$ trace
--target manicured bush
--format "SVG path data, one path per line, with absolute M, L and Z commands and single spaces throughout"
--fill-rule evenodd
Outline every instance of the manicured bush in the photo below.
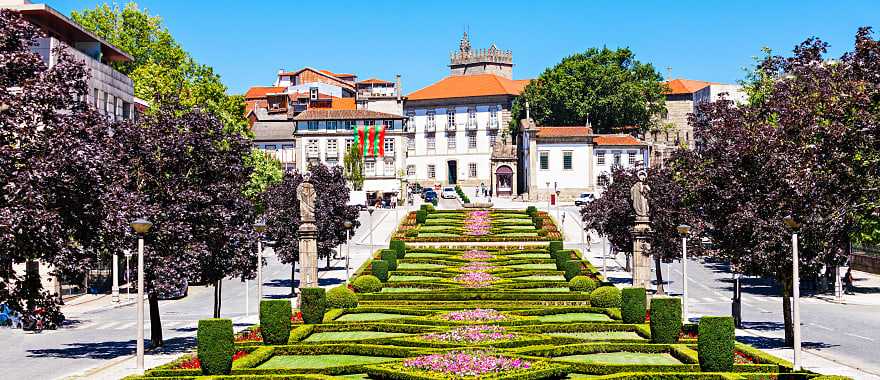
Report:
M 596 289 L 597 286 L 595 281 L 591 278 L 583 275 L 578 275 L 569 280 L 569 288 L 571 291 L 590 292 Z
M 639 324 L 644 323 L 646 314 L 647 303 L 646 292 L 645 288 L 624 288 L 621 292 L 621 301 L 622 299 L 621 309 L 622 319 L 624 323 L 628 323 Z
M 382 282 L 376 276 L 370 275 L 360 275 L 352 282 L 352 286 L 357 293 L 366 293 L 379 292 L 383 287 Z
M 388 249 L 380 251 L 380 256 L 381 260 L 387 262 L 389 271 L 393 271 L 397 270 L 397 252 L 393 250 Z
M 526 209 L 526 214 L 527 214 L 532 217 L 536 216 L 537 214 L 537 208 L 534 206 L 528 206 Z
M 427 211 L 425 210 L 418 210 L 416 213 L 416 223 L 421 224 L 425 223 L 425 221 L 427 217 Z
M 549 244 L 548 248 L 551 254 L 555 252 L 563 249 L 563 242 L 561 241 L 550 241 Z
M 564 268 L 564 276 L 567 281 L 569 281 L 577 276 L 581 274 L 581 260 L 566 260 Z
M 291 322 L 292 310 L 289 300 L 262 300 L 260 304 L 260 326 L 264 344 L 270 345 L 285 344 L 288 340 L 291 328 Z
M 572 260 L 573 254 L 572 256 L 573 251 L 569 250 L 559 250 L 550 254 L 556 262 L 556 266 L 557 270 L 564 271 L 565 267 L 567 261 Z
M 432 199 L 431 204 L 436 207 L 439 202 L 438 198 L 434 197 L 436 198 Z M 431 209 L 430 207 L 429 210 L 433 211 L 432 207 Z
M 373 260 L 371 264 L 371 270 L 373 275 L 377 278 L 383 283 L 387 281 L 389 277 L 389 263 L 383 260 Z
M 434 206 L 437 204 L 436 196 L 435 198 L 431 204 L 427 204 L 426 207 L 426 212 L 428 213 L 432 213 L 436 211 Z
M 197 354 L 201 365 L 202 373 L 206 375 L 226 375 L 230 373 L 235 349 L 234 344 L 232 320 L 228 319 L 206 319 L 198 321 L 197 340 Z
M 673 344 L 677 341 L 682 325 L 682 316 L 681 299 L 674 297 L 656 297 L 651 299 L 650 307 L 651 313 L 650 324 L 652 340 L 655 343 Z
M 533 222 L 534 224 L 536 229 L 538 229 L 542 228 L 543 224 L 543 218 L 536 216 L 534 217 L 533 218 Z
M 320 324 L 323 320 L 324 314 L 326 310 L 326 299 L 325 290 L 322 288 L 303 288 L 301 295 L 300 312 L 301 310 L 303 322 L 307 324 Z
M 340 285 L 327 291 L 326 296 L 327 306 L 330 308 L 353 308 L 358 306 L 358 296 L 350 289 L 344 285 Z
M 603 286 L 594 290 L 590 295 L 591 306 L 603 308 L 619 308 L 621 305 L 621 299 L 620 290 L 613 286 Z
M 735 347 L 735 330 L 733 318 L 729 316 L 720 317 L 706 316 L 700 319 L 698 337 L 698 353 L 699 363 L 702 371 L 707 372 L 726 372 L 733 371 Z
M 392 239 L 389 244 L 389 248 L 396 251 L 397 253 L 397 257 L 398 259 L 402 259 L 404 258 L 406 253 L 405 244 L 404 242 L 400 240 Z

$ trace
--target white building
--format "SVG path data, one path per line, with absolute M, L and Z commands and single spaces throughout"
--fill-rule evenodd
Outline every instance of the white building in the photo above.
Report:
M 593 177 L 591 181 L 597 194 L 601 192 L 603 187 L 607 184 L 605 180 L 610 179 L 613 166 L 620 166 L 624 168 L 639 167 L 646 168 L 649 158 L 650 145 L 630 135 L 624 134 L 615 134 L 613 135 L 596 135 L 593 139 Z

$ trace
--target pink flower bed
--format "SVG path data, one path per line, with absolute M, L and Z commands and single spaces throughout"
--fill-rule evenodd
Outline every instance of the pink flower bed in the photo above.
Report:
M 444 373 L 462 377 L 469 376 L 479 376 L 487 374 L 522 369 L 527 369 L 531 367 L 531 363 L 517 358 L 509 358 L 482 351 L 474 351 L 472 352 L 453 352 L 423 356 L 404 360 L 404 367 Z
M 469 260 L 479 260 L 492 259 L 494 256 L 490 254 L 486 251 L 476 250 L 469 250 L 462 254 L 462 258 Z
M 487 287 L 491 285 L 494 281 L 498 281 L 499 278 L 485 272 L 472 272 L 470 273 L 465 273 L 454 277 L 454 281 L 459 283 L 468 288 L 478 288 Z
M 444 333 L 432 333 L 424 336 L 424 340 L 434 341 L 455 342 L 478 343 L 511 339 L 516 336 L 510 333 L 506 333 L 506 329 L 501 326 L 476 325 L 468 326 L 458 327 Z
M 489 264 L 489 263 L 481 261 L 476 261 L 469 264 L 460 268 L 463 270 L 468 271 L 488 271 L 497 267 Z
M 447 313 L 441 316 L 444 319 L 450 321 L 501 321 L 506 319 L 508 317 L 493 309 L 481 309 L 455 311 Z
M 491 219 L 488 211 L 473 211 L 468 213 L 468 217 L 465 219 L 464 224 L 465 234 L 473 236 L 480 236 L 487 235 L 490 231 L 491 223 Z

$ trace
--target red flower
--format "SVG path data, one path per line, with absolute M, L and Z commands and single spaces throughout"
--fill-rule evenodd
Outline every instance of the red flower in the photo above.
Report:
M 191 358 L 184 361 L 177 367 L 180 369 L 200 369 L 201 367 L 199 358 L 196 356 L 191 357 Z
M 235 342 L 262 341 L 261 330 L 259 327 L 254 329 L 248 330 L 240 334 L 235 337 Z
M 646 310 L 645 321 L 646 323 L 650 322 L 650 309 L 648 309 Z
M 742 352 L 739 351 L 735 351 L 735 353 L 734 360 L 735 364 L 756 364 L 757 362 L 755 359 Z
M 303 323 L 302 314 L 300 311 L 298 311 L 293 315 L 291 317 L 291 323 L 298 324 L 299 324 Z
M 238 351 L 233 355 L 232 360 L 235 361 L 249 354 L 248 352 L 244 351 Z

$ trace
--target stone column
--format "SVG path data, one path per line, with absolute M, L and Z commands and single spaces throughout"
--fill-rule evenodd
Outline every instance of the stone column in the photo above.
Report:
M 636 217 L 635 225 L 631 230 L 633 238 L 633 243 L 632 256 L 633 260 L 632 277 L 632 286 L 649 289 L 651 282 L 651 259 L 649 235 L 651 231 L 650 223 L 647 217 Z
M 318 287 L 317 270 L 317 248 L 316 239 L 317 231 L 314 222 L 303 222 L 299 228 L 299 258 L 300 272 L 301 270 L 299 288 Z

